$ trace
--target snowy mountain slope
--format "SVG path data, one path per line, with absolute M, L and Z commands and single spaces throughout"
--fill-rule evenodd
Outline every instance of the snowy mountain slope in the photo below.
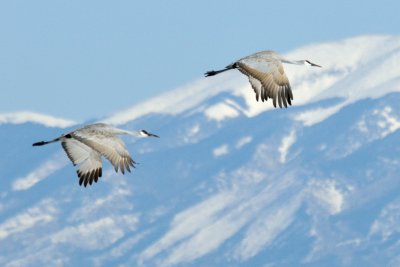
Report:
M 79 187 L 75 172 L 58 145 L 32 149 L 31 143 L 56 136 L 69 129 L 48 128 L 33 123 L 0 125 L 1 140 L 7 156 L 1 159 L 0 222 L 0 266 L 310 266 L 397 266 L 400 262 L 399 232 L 400 204 L 399 192 L 400 150 L 400 91 L 400 38 L 389 36 L 364 36 L 333 43 L 318 44 L 292 51 L 287 56 L 295 59 L 307 58 L 324 66 L 322 70 L 288 66 L 287 71 L 294 90 L 294 105 L 287 109 L 272 109 L 272 103 L 257 103 L 245 78 L 235 71 L 217 77 L 199 80 L 102 120 L 131 129 L 147 129 L 160 135 L 160 140 L 125 140 L 139 165 L 132 173 L 124 176 L 115 174 L 108 163 L 101 181 L 90 188 Z

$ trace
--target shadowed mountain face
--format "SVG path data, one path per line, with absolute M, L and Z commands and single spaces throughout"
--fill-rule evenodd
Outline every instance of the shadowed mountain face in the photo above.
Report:
M 293 88 L 294 97 L 293 106 L 287 109 L 272 109 L 272 102 L 256 103 L 254 94 L 245 78 L 235 71 L 213 78 L 203 79 L 104 119 L 127 129 L 146 129 L 159 135 L 160 139 L 142 140 L 124 139 L 138 166 L 131 174 L 116 174 L 106 160 L 103 176 L 97 184 L 87 188 L 79 187 L 75 170 L 58 144 L 37 148 L 30 147 L 33 142 L 53 138 L 70 129 L 49 128 L 32 123 L 0 125 L 0 139 L 3 155 L 0 161 L 0 266 L 396 266 L 400 266 L 400 145 L 400 39 L 396 37 L 371 37 L 367 36 L 302 48 L 286 56 L 295 59 L 307 58 L 325 67 L 320 70 L 304 67 L 285 67 Z

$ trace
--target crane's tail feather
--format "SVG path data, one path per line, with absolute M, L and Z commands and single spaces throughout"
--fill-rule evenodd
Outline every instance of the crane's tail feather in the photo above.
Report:
M 37 142 L 32 144 L 32 146 L 40 146 L 45 145 L 47 144 L 56 142 L 60 140 L 60 138 L 56 138 L 56 139 L 49 141 L 43 141 Z
M 214 70 L 208 71 L 204 74 L 205 76 L 206 77 L 213 76 L 223 72 L 227 71 L 231 69 L 237 68 L 237 64 L 235 63 L 230 65 L 229 65 L 224 68 L 226 69 L 223 69 L 215 71 Z

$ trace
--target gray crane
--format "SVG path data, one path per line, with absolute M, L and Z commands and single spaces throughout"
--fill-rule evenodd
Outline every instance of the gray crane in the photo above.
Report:
M 124 175 L 125 169 L 130 173 L 130 166 L 134 168 L 136 163 L 131 157 L 123 141 L 117 135 L 128 135 L 138 137 L 160 137 L 145 130 L 135 131 L 129 131 L 113 127 L 103 123 L 96 123 L 79 128 L 50 141 L 42 141 L 34 143 L 33 146 L 40 146 L 60 141 L 62 146 L 68 157 L 72 162 L 74 166 L 78 165 L 77 174 L 79 178 L 79 185 L 87 186 L 87 184 L 92 185 L 93 181 L 97 183 L 98 178 L 102 176 L 102 164 L 101 155 L 111 162 L 116 172 L 120 169 Z
M 260 97 L 263 102 L 268 100 L 268 98 L 273 99 L 273 104 L 275 108 L 278 102 L 280 108 L 290 105 L 293 98 L 291 87 L 288 79 L 284 71 L 282 63 L 320 67 L 322 67 L 307 60 L 300 60 L 294 61 L 285 59 L 275 52 L 273 51 L 263 51 L 245 57 L 240 59 L 220 70 L 216 71 L 212 70 L 205 73 L 205 77 L 216 75 L 231 69 L 237 69 L 248 77 L 250 83 L 256 95 L 256 100 L 258 101 Z

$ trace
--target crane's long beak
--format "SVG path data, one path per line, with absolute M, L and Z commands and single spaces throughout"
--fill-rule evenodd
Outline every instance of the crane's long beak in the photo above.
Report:
M 316 64 L 311 62 L 309 62 L 311 66 L 318 67 L 322 68 L 322 66 Z
M 308 60 L 303 60 L 305 61 L 301 61 L 305 63 L 303 64 L 309 64 L 310 66 L 319 67 L 323 67 L 321 66 L 311 62 Z
M 143 130 L 140 131 L 146 136 L 149 137 L 154 137 L 159 138 L 159 136 L 148 132 L 149 131 Z
M 151 133 L 149 133 L 149 137 L 154 137 L 159 138 L 159 136 Z

